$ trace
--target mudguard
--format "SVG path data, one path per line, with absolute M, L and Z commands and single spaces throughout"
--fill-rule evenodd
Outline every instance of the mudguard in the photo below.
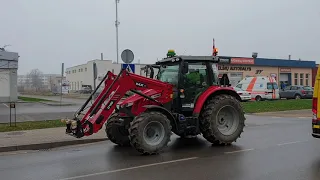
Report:
M 226 94 L 234 96 L 237 100 L 241 101 L 241 99 L 240 97 L 234 89 L 230 87 L 223 87 L 215 86 L 211 86 L 198 97 L 196 101 L 195 107 L 193 113 L 194 116 L 197 117 L 198 117 L 201 112 L 203 106 L 208 99 L 214 96 L 221 94 Z

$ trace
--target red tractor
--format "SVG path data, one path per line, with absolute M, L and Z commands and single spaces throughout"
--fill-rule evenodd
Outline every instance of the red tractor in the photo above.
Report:
M 208 141 L 214 144 L 225 145 L 229 145 L 238 139 L 243 131 L 245 119 L 239 96 L 232 88 L 221 84 L 228 81 L 228 79 L 219 80 L 216 66 L 220 58 L 217 56 L 184 56 L 168 55 L 169 56 L 153 65 L 146 66 L 151 71 L 150 78 L 130 73 L 125 70 L 121 70 L 119 74 L 115 75 L 109 71 L 97 87 L 97 90 L 104 81 L 105 87 L 95 100 L 93 104 L 84 115 L 83 112 L 96 90 L 92 93 L 90 97 L 75 115 L 74 119 L 66 121 L 67 128 L 65 132 L 78 138 L 85 136 L 89 136 L 99 131 L 105 123 L 107 136 L 113 143 L 123 146 L 132 146 L 139 152 L 143 154 L 154 154 L 158 153 L 165 148 L 170 140 L 171 132 L 181 137 L 196 136 L 200 134 Z M 124 100 L 123 99 L 127 92 L 135 93 Z M 153 76 L 155 67 L 159 71 L 154 79 Z M 83 113 L 83 117 L 79 116 Z

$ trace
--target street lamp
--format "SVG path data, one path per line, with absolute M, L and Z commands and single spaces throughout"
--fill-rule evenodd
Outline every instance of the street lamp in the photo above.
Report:
M 119 54 L 118 39 L 118 27 L 120 23 L 118 20 L 118 4 L 120 0 L 115 0 L 116 6 L 116 19 L 115 23 L 116 31 L 116 46 L 117 60 L 117 64 L 120 62 L 118 62 L 119 60 Z

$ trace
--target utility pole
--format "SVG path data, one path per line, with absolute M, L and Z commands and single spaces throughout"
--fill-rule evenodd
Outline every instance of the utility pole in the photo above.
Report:
M 118 37 L 118 27 L 120 24 L 120 22 L 118 20 L 118 6 L 119 0 L 115 0 L 116 6 L 116 19 L 115 23 L 116 31 L 116 46 L 117 60 L 117 65 L 119 62 L 119 52 Z
M 64 70 L 64 63 L 62 63 L 61 77 L 61 78 L 60 82 L 61 80 L 60 84 L 61 82 L 60 87 L 60 94 L 61 92 L 60 97 L 60 107 L 62 104 L 62 87 L 63 83 L 62 80 L 63 82 Z

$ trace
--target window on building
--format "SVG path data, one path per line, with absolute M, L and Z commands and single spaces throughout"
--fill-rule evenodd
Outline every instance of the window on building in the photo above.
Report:
M 304 85 L 309 86 L 309 74 L 306 74 L 306 78 L 305 76 L 306 80 L 306 84 Z
M 78 72 L 81 72 L 81 69 L 79 69 Z
M 304 74 L 302 73 L 300 73 L 300 78 L 304 78 Z
M 87 71 L 87 68 L 85 68 L 85 71 Z
M 304 85 L 304 74 L 302 73 L 300 73 L 300 85 Z
M 298 85 L 298 73 L 295 73 L 294 76 L 294 85 Z

